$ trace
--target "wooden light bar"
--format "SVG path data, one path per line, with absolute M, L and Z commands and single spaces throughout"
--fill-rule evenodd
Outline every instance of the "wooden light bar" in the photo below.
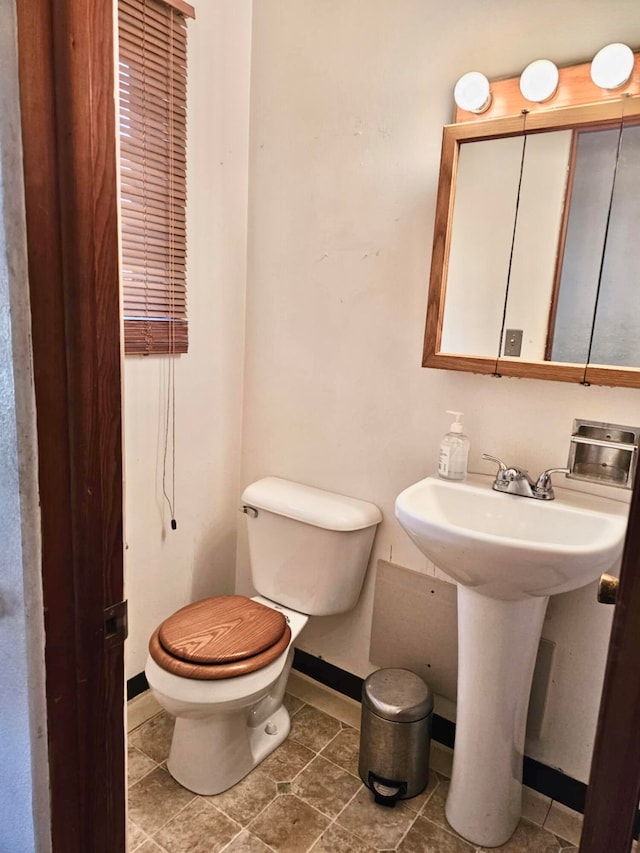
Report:
M 560 68 L 558 88 L 555 94 L 545 102 L 539 103 L 532 102 L 524 98 L 519 88 L 520 76 L 512 77 L 491 82 L 492 103 L 485 112 L 478 114 L 455 107 L 454 123 L 467 123 L 482 122 L 488 119 L 502 118 L 521 114 L 524 109 L 530 113 L 547 112 L 566 107 L 593 104 L 618 100 L 625 95 L 640 95 L 640 54 L 636 52 L 634 66 L 630 80 L 624 85 L 614 90 L 602 89 L 594 84 L 590 75 L 591 62 Z

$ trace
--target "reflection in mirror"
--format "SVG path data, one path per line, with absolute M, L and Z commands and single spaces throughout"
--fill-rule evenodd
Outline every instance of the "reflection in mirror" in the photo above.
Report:
M 609 300 L 611 289 L 609 279 L 616 275 L 627 281 L 628 269 L 622 256 L 614 260 L 611 250 L 612 241 L 618 246 L 626 242 L 628 230 L 622 221 L 629 205 L 612 195 L 615 177 L 620 128 L 592 129 L 576 132 L 569 169 L 569 190 L 566 208 L 567 218 L 564 245 L 559 247 L 560 272 L 558 289 L 554 301 L 547 356 L 554 361 L 584 363 L 588 361 L 598 286 L 602 275 L 601 306 Z M 599 322 L 600 332 L 593 337 L 592 357 L 617 349 L 615 325 Z M 607 241 L 608 263 L 603 263 L 606 230 L 610 232 Z M 624 305 L 619 301 L 612 314 L 619 314 Z M 603 363 L 622 364 L 626 362 L 606 359 Z M 621 173 L 615 185 L 619 190 L 623 178 Z
M 447 281 L 447 297 L 443 321 L 441 350 L 445 352 L 466 354 L 497 355 L 503 315 L 510 247 L 513 230 L 523 141 L 518 136 L 460 145 L 457 183 Z M 478 215 L 478 211 L 486 211 L 486 215 Z
M 589 363 L 640 367 L 640 242 L 638 228 L 640 221 L 640 125 L 624 126 L 620 142 L 620 152 L 611 207 L 611 212 L 602 270 L 602 278 L 593 333 L 593 340 Z
M 563 130 L 529 136 L 528 140 L 521 192 L 521 199 L 514 246 L 514 255 L 505 318 L 505 329 L 522 330 L 522 350 L 514 355 L 526 360 L 544 360 L 558 246 L 558 238 L 564 207 L 568 174 L 567 166 L 571 147 L 571 131 Z M 503 348 L 500 355 L 507 355 L 509 351 Z
M 504 137 L 460 144 L 441 345 L 442 352 L 496 357 L 499 348 L 517 198 L 524 136 Z M 521 358 L 543 360 L 547 336 L 549 307 L 552 295 L 559 232 L 565 198 L 571 140 L 571 130 L 528 135 L 522 178 L 504 328 L 523 330 Z

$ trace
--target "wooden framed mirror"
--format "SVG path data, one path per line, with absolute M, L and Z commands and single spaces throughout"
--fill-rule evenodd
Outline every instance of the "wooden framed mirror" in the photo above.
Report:
M 492 83 L 493 107 L 480 116 L 458 110 L 455 123 L 444 127 L 425 338 L 423 366 L 491 374 L 640 388 L 640 61 L 636 55 L 633 77 L 622 91 L 601 90 L 590 81 L 588 64 L 562 69 L 557 94 L 546 104 L 530 104 L 520 95 L 517 78 Z

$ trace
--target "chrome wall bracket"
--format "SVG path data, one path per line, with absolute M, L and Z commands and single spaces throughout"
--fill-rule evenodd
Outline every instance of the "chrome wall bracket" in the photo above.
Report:
M 568 477 L 621 488 L 632 489 L 637 463 L 640 428 L 575 419 L 570 444 L 568 464 L 569 472 Z

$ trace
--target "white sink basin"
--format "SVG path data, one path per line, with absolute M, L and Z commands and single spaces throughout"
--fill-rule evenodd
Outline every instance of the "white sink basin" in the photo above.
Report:
M 471 475 L 465 482 L 451 482 L 430 476 L 403 491 L 396 500 L 396 516 L 417 547 L 458 584 L 458 693 L 453 771 L 445 809 L 448 821 L 460 835 L 482 848 L 503 846 L 515 829 L 521 816 L 522 785 L 521 780 L 528 703 L 537 650 L 549 596 L 586 585 L 614 566 L 622 551 L 628 511 L 626 503 L 559 488 L 554 501 L 544 501 L 492 491 L 493 476 Z
M 626 528 L 628 509 L 627 503 L 555 487 L 555 501 L 544 501 L 496 492 L 491 487 L 494 477 L 471 474 L 465 482 L 455 482 L 429 477 L 407 488 L 396 499 L 396 514 L 402 526 L 421 551 L 452 579 L 485 595 L 504 600 L 515 600 L 530 596 L 547 596 L 572 590 L 587 584 L 612 568 L 621 555 Z

